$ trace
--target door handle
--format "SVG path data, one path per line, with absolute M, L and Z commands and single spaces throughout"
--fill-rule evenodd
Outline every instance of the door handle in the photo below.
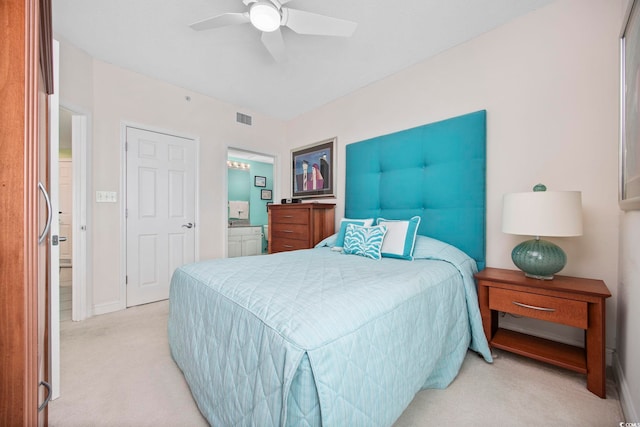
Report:
M 43 386 L 47 389 L 47 394 L 44 401 L 38 408 L 38 412 L 42 411 L 48 404 L 51 399 L 51 387 L 45 380 L 41 381 L 39 385 Z
M 38 186 L 44 197 L 47 207 L 47 221 L 44 229 L 40 235 L 38 239 L 38 244 L 42 243 L 45 239 L 48 233 L 51 226 L 52 216 L 52 208 L 50 199 L 48 194 L 43 184 L 39 181 Z
M 52 244 L 53 246 L 57 246 L 60 243 L 67 241 L 67 237 L 63 236 L 53 235 L 52 238 Z
M 190 222 L 191 223 L 183 224 L 182 227 L 190 229 L 195 226 L 194 225 L 194 224 Z

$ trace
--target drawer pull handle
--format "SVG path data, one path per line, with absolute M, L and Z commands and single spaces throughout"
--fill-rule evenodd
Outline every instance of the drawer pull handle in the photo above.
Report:
M 551 312 L 555 312 L 555 309 L 551 308 L 539 307 L 525 304 L 514 301 L 512 301 L 513 304 L 518 306 L 521 307 L 540 311 Z
M 286 248 L 293 248 L 293 246 L 291 245 L 284 244 L 283 246 Z
M 293 218 L 293 215 L 283 215 L 283 218 Z
M 283 233 L 293 233 L 293 231 L 291 230 L 282 230 Z

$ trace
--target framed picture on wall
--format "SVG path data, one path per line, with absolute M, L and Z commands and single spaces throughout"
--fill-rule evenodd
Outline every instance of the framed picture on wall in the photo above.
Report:
M 624 210 L 640 210 L 640 0 L 631 0 L 626 14 L 620 38 L 621 102 L 620 128 L 619 205 Z
M 266 177 L 262 176 L 255 176 L 254 179 L 254 186 L 257 187 L 266 187 Z
M 335 151 L 336 137 L 313 144 L 292 150 L 291 155 L 292 169 L 291 173 L 292 179 L 292 198 L 306 198 L 335 197 L 336 156 Z
M 261 191 L 261 200 L 271 200 L 272 198 L 272 190 L 264 189 L 262 190 Z

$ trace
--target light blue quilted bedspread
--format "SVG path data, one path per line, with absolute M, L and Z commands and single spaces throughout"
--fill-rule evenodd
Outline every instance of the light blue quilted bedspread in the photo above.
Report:
M 184 266 L 176 271 L 172 280 L 170 297 L 169 336 L 172 355 L 183 372 L 201 412 L 213 426 L 389 426 L 398 418 L 421 388 L 445 388 L 456 376 L 469 347 L 483 355 L 490 363 L 491 357 L 483 332 L 473 277 L 475 262 L 451 246 L 425 238 L 417 244 L 414 261 L 384 258 L 376 260 L 334 252 L 326 247 L 264 256 L 211 260 Z

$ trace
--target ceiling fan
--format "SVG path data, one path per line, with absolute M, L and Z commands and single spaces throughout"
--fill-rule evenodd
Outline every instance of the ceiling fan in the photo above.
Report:
M 249 23 L 262 32 L 261 41 L 276 61 L 282 61 L 285 57 L 285 47 L 280 27 L 285 26 L 299 34 L 348 37 L 353 34 L 358 24 L 354 22 L 290 8 L 282 6 L 292 0 L 243 0 L 244 4 L 249 7 L 249 11 L 242 13 L 225 13 L 196 22 L 188 25 L 193 29 L 198 31 Z

